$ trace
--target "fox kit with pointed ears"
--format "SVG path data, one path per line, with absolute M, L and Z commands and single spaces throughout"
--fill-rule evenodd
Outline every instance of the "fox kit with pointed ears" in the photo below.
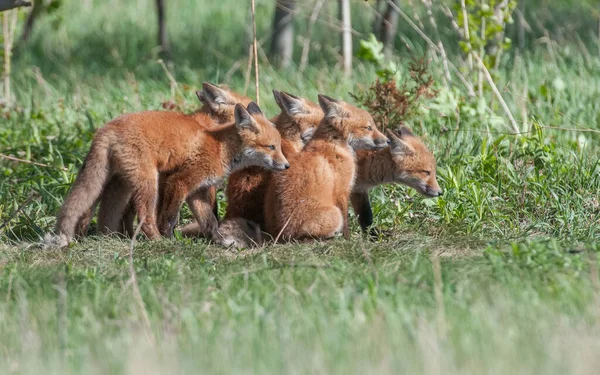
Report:
M 150 240 L 159 238 L 161 232 L 169 236 L 177 218 L 180 206 L 186 198 L 197 192 L 205 190 L 219 183 L 231 171 L 251 165 L 258 165 L 268 169 L 281 170 L 288 168 L 289 164 L 281 151 L 281 138 L 274 125 L 266 119 L 257 105 L 251 101 L 247 109 L 239 103 L 234 108 L 235 123 L 207 130 L 198 126 L 198 122 L 189 116 L 172 112 L 146 112 L 124 115 L 112 121 L 96 132 L 90 151 L 58 215 L 56 229 L 58 235 L 65 243 L 73 237 L 79 219 L 91 210 L 111 178 L 116 174 L 120 175 L 126 185 L 130 187 L 137 215 L 140 221 L 142 230 Z M 211 202 L 200 199 L 199 206 L 206 208 L 202 213 L 191 207 L 196 219 L 201 222 L 208 221 L 210 227 L 216 229 L 217 220 L 212 213 Z M 164 196 L 157 223 L 158 179 L 160 173 L 165 174 L 164 185 Z M 213 216 L 201 216 L 207 212 Z
M 99 200 L 98 228 L 101 233 L 114 234 L 133 235 L 134 231 L 133 224 L 135 216 L 135 210 L 133 206 L 132 191 L 125 183 L 119 174 L 115 174 L 107 184 Z M 202 90 L 197 91 L 196 95 L 203 105 L 199 110 L 188 116 L 196 121 L 200 129 L 207 129 L 217 126 L 232 123 L 234 119 L 234 109 L 236 104 L 241 103 L 246 106 L 250 103 L 251 99 L 227 89 L 205 82 L 202 86 Z M 76 232 L 77 236 L 84 236 L 94 213 L 94 208 L 79 220 Z M 214 187 L 205 191 L 205 200 L 213 201 L 213 214 L 216 215 L 216 190 Z M 161 175 L 159 179 L 160 183 L 165 177 Z M 159 197 L 163 189 L 159 187 Z M 196 202 L 191 197 L 188 202 Z M 162 126 L 175 126 L 170 123 Z M 201 231 L 200 226 L 197 231 Z M 150 121 L 154 120 L 150 117 Z
M 263 212 L 264 208 L 264 198 L 272 172 L 259 167 L 249 167 L 233 173 L 229 178 L 226 193 L 228 205 L 223 223 L 219 227 L 219 234 L 224 238 L 222 242 L 232 246 L 248 244 L 248 241 L 236 241 L 235 233 L 230 233 L 232 229 L 244 219 L 252 222 L 260 228 L 264 228 Z M 320 106 L 306 99 L 283 92 L 273 90 L 274 97 L 281 110 L 280 114 L 272 119 L 282 137 L 282 150 L 287 159 L 301 150 L 310 139 L 324 116 Z M 198 231 L 198 224 L 194 222 L 182 228 L 182 233 L 186 236 L 194 236 Z M 260 243 L 260 238 L 254 238 L 256 243 Z
M 383 148 L 388 145 L 388 139 L 376 129 L 372 117 L 365 111 L 342 101 L 335 100 L 319 94 L 319 103 L 325 115 L 312 138 L 300 153 L 290 158 L 291 168 L 284 172 L 273 175 L 267 191 L 264 215 L 267 232 L 275 238 L 279 237 L 285 241 L 311 239 L 328 239 L 341 231 L 347 239 L 350 234 L 348 224 L 348 201 L 355 179 L 355 165 L 354 150 Z
M 363 231 L 365 231 L 372 225 L 373 217 L 368 195 L 369 191 L 376 186 L 388 183 L 398 183 L 410 186 L 426 197 L 436 197 L 442 195 L 442 191 L 438 184 L 436 177 L 436 161 L 433 155 L 427 148 L 424 143 L 407 128 L 402 126 L 395 133 L 390 130 L 386 132 L 391 142 L 390 147 L 375 151 L 358 151 L 356 155 L 357 174 L 355 184 L 351 196 L 351 203 Z

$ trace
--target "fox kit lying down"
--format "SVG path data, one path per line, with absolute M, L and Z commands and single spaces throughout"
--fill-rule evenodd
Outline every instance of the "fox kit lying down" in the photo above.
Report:
M 373 218 L 368 195 L 369 191 L 376 186 L 388 183 L 398 183 L 410 186 L 426 197 L 436 197 L 442 195 L 442 191 L 439 186 L 436 179 L 436 162 L 433 155 L 418 137 L 414 136 L 410 130 L 403 126 L 397 130 L 396 134 L 388 130 L 387 135 L 391 142 L 390 147 L 382 150 L 372 151 L 357 151 L 356 156 L 357 172 L 356 181 L 350 198 L 353 209 L 358 218 L 361 227 L 365 232 L 372 224 Z
M 300 153 L 290 158 L 292 167 L 283 173 L 273 175 L 267 191 L 264 215 L 267 232 L 276 239 L 280 234 L 283 240 L 327 239 L 342 231 L 345 237 L 349 239 L 348 214 L 348 200 L 355 179 L 355 162 L 353 149 L 376 149 L 386 147 L 389 141 L 375 127 L 374 121 L 368 112 L 343 102 L 320 95 L 319 101 L 325 116 L 312 138 Z
M 226 191 L 228 205 L 224 220 L 219 227 L 219 233 L 223 240 L 216 242 L 226 243 L 230 246 L 244 246 L 248 242 L 243 240 L 236 241 L 236 233 L 243 233 L 242 228 L 232 230 L 245 219 L 255 224 L 260 228 L 264 228 L 263 212 L 264 198 L 272 172 L 259 167 L 250 167 L 232 173 L 229 179 Z M 272 119 L 280 133 L 282 137 L 282 149 L 284 156 L 289 157 L 299 152 L 310 139 L 323 117 L 323 113 L 320 106 L 306 99 L 283 92 L 273 90 L 274 97 L 281 110 L 280 114 Z M 187 236 L 196 236 L 200 227 L 194 222 L 182 228 L 182 235 Z M 260 242 L 260 238 L 253 237 L 256 243 Z M 242 223 L 246 227 L 250 224 Z M 249 236 L 244 234 L 244 238 Z
M 251 165 L 258 165 L 269 169 L 280 170 L 289 168 L 289 163 L 281 151 L 281 138 L 274 125 L 266 119 L 256 104 L 251 102 L 247 110 L 240 103 L 234 107 L 235 123 L 208 130 L 202 129 L 191 116 L 170 112 L 146 112 L 124 115 L 112 121 L 96 132 L 89 152 L 77 178 L 58 215 L 56 229 L 60 241 L 49 238 L 50 243 L 66 244 L 73 236 L 79 219 L 90 211 L 112 176 L 119 174 L 127 187 L 131 189 L 136 212 L 141 224 L 141 228 L 149 239 L 160 238 L 159 226 L 166 235 L 170 234 L 177 218 L 180 206 L 187 197 L 199 191 L 204 191 L 220 182 L 231 171 Z M 199 206 L 207 208 L 199 213 L 197 207 L 191 207 L 196 219 L 202 222 L 207 221 L 216 230 L 217 220 L 212 213 L 210 202 L 200 198 Z M 158 194 L 158 177 L 161 172 L 166 174 L 164 182 L 165 193 L 157 226 L 156 209 Z M 212 215 L 202 216 L 207 210 Z
M 132 236 L 134 231 L 133 224 L 135 216 L 131 191 L 119 174 L 115 174 L 107 184 L 99 200 L 98 225 L 99 231 L 106 234 L 114 233 Z M 234 122 L 234 108 L 237 103 L 242 103 L 245 107 L 250 103 L 251 99 L 224 88 L 205 82 L 202 89 L 196 92 L 199 99 L 203 105 L 200 110 L 190 115 L 198 124 L 200 128 L 205 129 Z M 87 229 L 95 211 L 92 209 L 79 220 L 76 232 L 77 236 L 83 236 L 87 233 Z M 216 209 L 216 188 L 212 187 L 207 189 L 205 199 L 211 201 L 214 209 Z M 163 180 L 165 176 L 159 176 L 159 183 Z M 194 202 L 192 196 L 187 203 Z M 159 194 L 164 188 L 159 187 Z M 203 231 L 198 225 L 198 232 Z M 202 206 L 196 209 L 201 211 Z M 166 124 L 167 127 L 173 124 Z

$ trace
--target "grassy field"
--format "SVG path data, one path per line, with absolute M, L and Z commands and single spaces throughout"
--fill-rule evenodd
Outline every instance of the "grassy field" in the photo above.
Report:
M 0 109 L 0 153 L 43 164 L 39 165 L 0 160 L 0 367 L 6 373 L 324 373 L 510 373 L 594 374 L 600 366 L 600 242 L 600 41 L 597 36 L 598 15 L 590 4 L 540 0 L 528 2 L 525 16 L 530 26 L 521 43 L 505 53 L 493 77 L 520 129 L 516 136 L 500 104 L 486 84 L 481 97 L 470 98 L 458 78 L 444 85 L 442 61 L 432 59 L 430 68 L 440 94 L 425 103 L 408 124 L 438 156 L 438 181 L 446 193 L 437 199 L 424 199 L 404 186 L 385 186 L 371 193 L 376 226 L 386 231 L 382 239 L 364 239 L 352 217 L 352 241 L 337 240 L 307 245 L 277 245 L 233 254 L 198 240 L 130 241 L 92 236 L 64 250 L 40 250 L 39 241 L 52 228 L 56 214 L 86 154 L 95 129 L 123 112 L 160 108 L 169 100 L 187 112 L 198 106 L 194 91 L 206 80 L 245 92 L 249 12 L 235 0 L 217 2 L 182 0 L 168 2 L 169 27 L 176 61 L 167 67 L 178 84 L 173 86 L 157 58 L 155 16 L 151 0 L 65 2 L 60 10 L 39 22 L 29 44 L 17 45 L 12 80 L 14 106 Z M 261 105 L 270 116 L 277 112 L 269 91 L 274 88 L 316 99 L 317 92 L 350 100 L 350 95 L 375 81 L 377 67 L 356 58 L 350 79 L 341 73 L 336 32 L 332 27 L 337 10 L 330 4 L 315 25 L 308 69 L 300 73 L 295 65 L 284 71 L 275 70 L 261 53 Z M 406 63 L 428 49 L 413 28 L 402 22 L 392 60 L 400 66 L 400 79 L 406 78 Z M 438 13 L 441 38 L 453 63 L 474 83 L 478 78 L 467 71 L 449 21 Z M 257 31 L 267 51 L 274 2 L 259 0 L 257 4 Z M 354 40 L 367 39 L 372 15 L 367 5 L 357 1 L 353 8 Z M 307 9 L 302 10 L 297 32 L 304 36 Z M 435 35 L 419 7 L 426 34 Z M 298 38 L 294 52 L 297 59 L 303 44 Z M 185 208 L 182 223 L 191 219 Z M 220 197 L 221 212 L 227 203 Z M 253 94 L 252 80 L 246 93 Z

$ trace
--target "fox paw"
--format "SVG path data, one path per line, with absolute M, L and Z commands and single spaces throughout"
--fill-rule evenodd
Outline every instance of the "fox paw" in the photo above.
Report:
M 60 248 L 68 247 L 69 243 L 69 240 L 65 234 L 56 234 L 58 235 L 48 233 L 44 236 L 44 240 L 42 245 L 42 249 L 47 250 L 47 249 Z

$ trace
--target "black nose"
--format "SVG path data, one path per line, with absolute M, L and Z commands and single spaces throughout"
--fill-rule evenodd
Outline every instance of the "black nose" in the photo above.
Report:
M 289 163 L 286 163 L 284 166 L 285 169 L 289 169 L 290 165 Z
M 438 196 L 442 196 L 444 192 L 443 190 L 439 190 L 438 195 Z
M 387 139 L 387 144 L 390 145 L 391 144 L 391 140 L 389 139 Z

